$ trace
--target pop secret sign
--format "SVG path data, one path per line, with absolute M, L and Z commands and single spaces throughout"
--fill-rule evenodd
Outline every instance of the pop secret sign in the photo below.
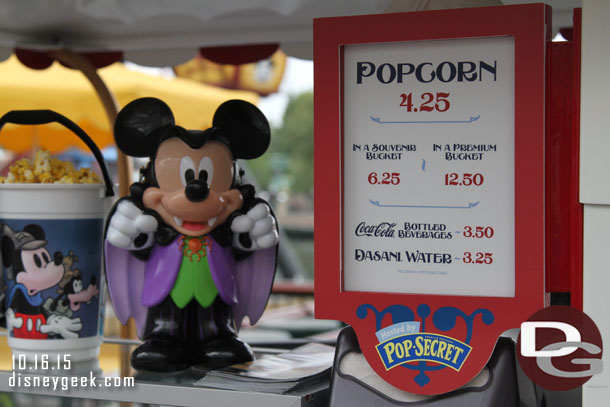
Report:
M 444 335 L 419 333 L 406 333 L 414 329 L 418 329 L 420 323 L 414 322 L 401 322 L 376 332 L 377 337 L 382 341 L 376 348 L 384 365 L 387 370 L 405 363 L 417 361 L 427 361 L 444 365 L 453 369 L 459 371 L 469 354 L 472 348 L 464 343 Z
M 467 383 L 486 365 L 501 332 L 517 326 L 544 304 L 544 184 L 543 180 L 545 23 L 547 8 L 542 5 L 519 6 L 320 19 L 314 23 L 315 105 L 315 200 L 316 317 L 341 320 L 353 326 L 367 361 L 383 379 L 404 390 L 422 394 L 446 393 Z

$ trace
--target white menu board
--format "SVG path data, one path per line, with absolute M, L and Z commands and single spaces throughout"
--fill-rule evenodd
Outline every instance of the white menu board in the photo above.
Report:
M 346 45 L 343 51 L 343 290 L 350 291 L 510 297 L 515 294 L 514 143 L 514 38 L 502 37 Z

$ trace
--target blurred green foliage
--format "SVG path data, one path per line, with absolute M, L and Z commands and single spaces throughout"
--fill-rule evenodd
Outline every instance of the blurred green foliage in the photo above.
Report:
M 314 136 L 313 129 L 313 92 L 306 92 L 297 95 L 291 96 L 287 105 L 282 124 L 278 127 L 272 128 L 272 135 L 271 144 L 267 152 L 261 157 L 249 163 L 262 187 L 275 194 L 280 190 L 287 190 L 292 193 L 298 193 L 313 194 L 313 170 L 314 152 L 313 140 Z

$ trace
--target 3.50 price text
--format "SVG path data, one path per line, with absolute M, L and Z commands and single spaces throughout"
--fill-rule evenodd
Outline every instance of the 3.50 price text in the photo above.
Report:
M 481 226 L 472 227 L 470 226 L 465 226 L 463 232 L 463 236 L 469 238 L 484 238 L 491 239 L 494 235 L 494 229 L 488 225 L 487 227 Z

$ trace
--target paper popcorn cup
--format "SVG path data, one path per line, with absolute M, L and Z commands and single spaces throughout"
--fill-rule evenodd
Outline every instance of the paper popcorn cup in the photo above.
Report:
M 105 217 L 112 203 L 112 188 L 100 151 L 80 128 L 62 116 L 50 111 L 7 112 L 0 120 L 0 130 L 4 123 L 37 124 L 56 121 L 73 130 L 92 150 L 102 170 L 106 184 L 0 184 L 0 233 L 4 306 L 9 345 L 17 363 L 54 362 L 60 370 L 68 363 L 97 359 L 102 340 L 104 300 L 104 282 L 102 270 L 102 242 Z

